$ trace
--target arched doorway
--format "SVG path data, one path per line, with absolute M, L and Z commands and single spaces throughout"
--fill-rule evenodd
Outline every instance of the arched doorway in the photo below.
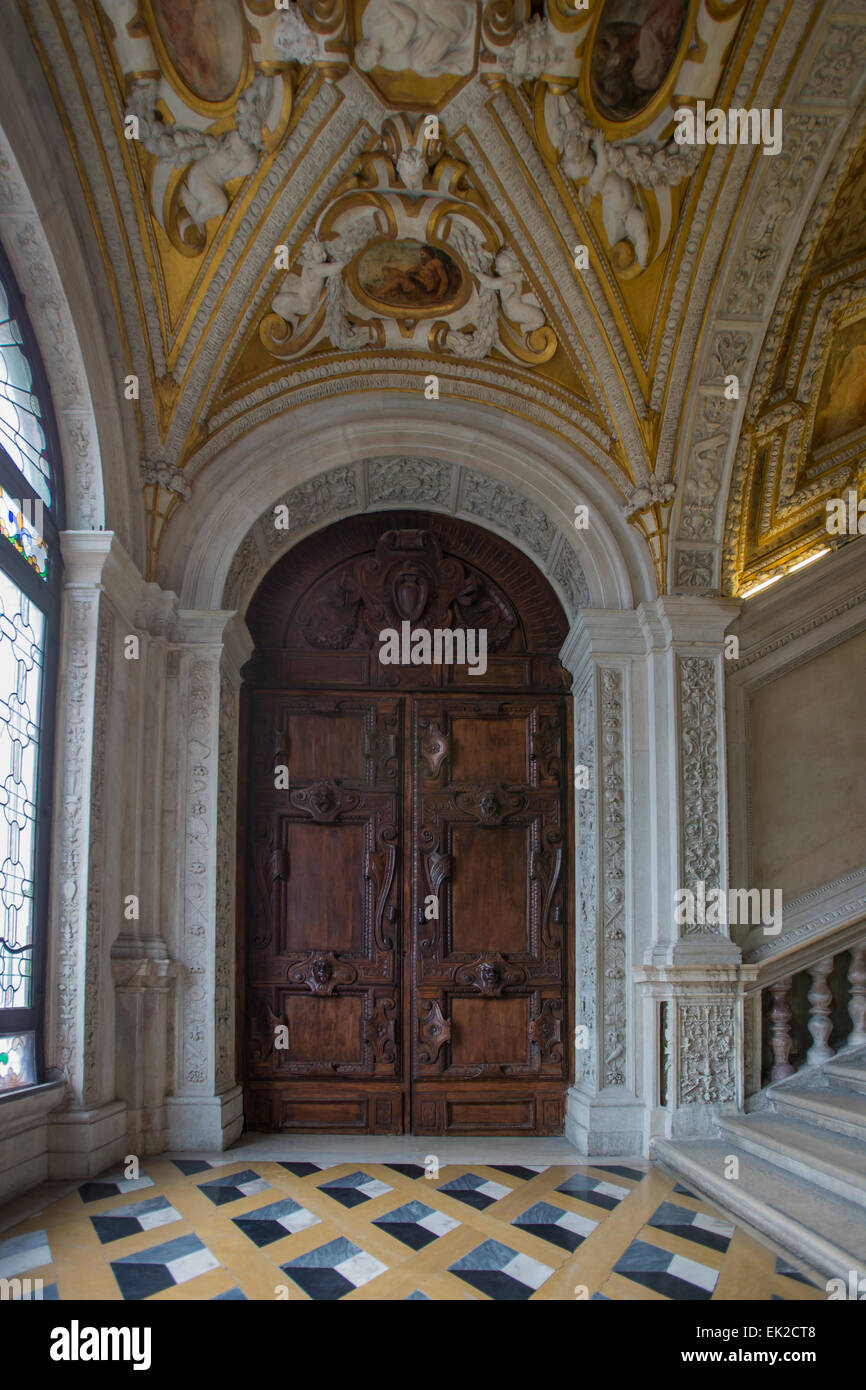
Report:
M 258 587 L 246 618 L 257 649 L 246 669 L 242 704 L 239 908 L 240 1032 L 247 1126 L 258 1129 L 373 1133 L 560 1134 L 572 1064 L 571 738 L 570 681 L 557 656 L 569 625 L 551 585 L 518 549 L 469 522 L 426 512 L 393 511 L 350 517 L 304 540 L 278 562 Z

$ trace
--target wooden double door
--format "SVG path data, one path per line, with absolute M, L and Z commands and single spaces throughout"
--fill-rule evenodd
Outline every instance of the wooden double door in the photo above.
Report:
M 250 1129 L 435 1134 L 452 1133 L 561 1134 L 574 1028 L 568 985 L 568 698 L 561 695 L 347 692 L 251 691 L 247 701 L 249 763 L 245 887 L 242 911 L 246 1119 Z

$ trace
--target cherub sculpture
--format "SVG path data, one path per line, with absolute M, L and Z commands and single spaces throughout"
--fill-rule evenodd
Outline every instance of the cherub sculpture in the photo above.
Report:
M 328 260 L 328 247 L 314 235 L 304 245 L 301 252 L 301 269 L 287 275 L 279 291 L 272 301 L 272 311 L 286 321 L 294 333 L 300 322 L 310 314 L 319 301 L 322 288 L 326 280 L 343 269 L 342 262 Z

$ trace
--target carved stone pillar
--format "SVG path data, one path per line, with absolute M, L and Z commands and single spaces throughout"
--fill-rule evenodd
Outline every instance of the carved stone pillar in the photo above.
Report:
M 757 974 L 757 967 L 744 967 L 727 921 L 727 816 L 723 689 L 724 633 L 741 606 L 730 600 L 667 597 L 641 607 L 640 618 L 646 644 L 649 689 L 650 803 L 646 812 L 654 817 L 654 873 L 644 910 L 652 913 L 652 940 L 635 977 L 640 990 L 644 1069 L 643 1089 L 648 1101 L 651 1136 L 708 1133 L 719 1108 L 742 1108 L 744 1096 L 744 993 Z
M 233 1016 L 235 775 L 237 727 L 236 702 L 240 670 L 253 648 L 245 626 L 229 612 L 180 612 L 177 640 L 169 646 L 164 831 L 165 866 L 174 887 L 169 906 L 170 952 L 180 964 L 175 1004 L 174 1094 L 167 1100 L 169 1145 L 173 1148 L 223 1149 L 232 1143 L 242 1128 L 242 1093 L 234 1078 Z
M 64 1082 L 64 1102 L 51 1118 L 48 1137 L 48 1177 L 87 1177 L 98 1173 L 124 1153 L 125 1105 L 115 1098 L 113 1030 L 113 1000 L 106 934 L 111 910 L 104 897 L 105 831 L 109 792 L 103 755 L 110 707 L 113 654 L 113 623 L 103 590 L 103 579 L 115 539 L 110 532 L 66 532 L 60 537 L 65 568 L 61 631 L 56 732 L 56 758 L 45 1020 L 45 1055 L 48 1078 Z
M 575 702 L 576 928 L 575 954 L 576 980 L 575 1082 L 569 1094 L 565 1134 L 585 1153 L 641 1153 L 643 1149 L 642 1103 L 636 1092 L 634 1021 L 630 1016 L 630 970 L 633 957 L 633 889 L 627 879 L 628 841 L 634 829 L 630 797 L 632 784 L 631 743 L 632 652 L 639 649 L 640 636 L 635 613 L 584 611 L 562 655 L 572 673 Z

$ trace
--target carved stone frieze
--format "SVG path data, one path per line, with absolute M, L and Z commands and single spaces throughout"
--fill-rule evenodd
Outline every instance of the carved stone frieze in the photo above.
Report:
M 736 1101 L 736 1060 L 734 1030 L 734 1009 L 731 1005 L 679 1003 L 678 1007 L 679 1025 L 678 1051 L 679 1055 L 679 1104 L 713 1104 L 732 1103 Z
M 675 582 L 677 588 L 690 591 L 694 591 L 708 594 L 714 592 L 715 552 L 709 548 L 701 550 L 681 548 L 677 550 Z
M 401 501 L 445 505 L 451 497 L 453 470 L 451 465 L 432 459 L 409 457 L 369 459 L 366 463 L 370 501 L 374 503 Z
M 597 991 L 598 971 L 598 915 L 599 903 L 596 733 L 595 728 L 595 675 L 592 671 L 576 693 L 576 729 L 575 754 L 578 766 L 586 769 L 588 788 L 576 792 L 577 846 L 577 1043 L 575 1051 L 576 1080 L 587 1090 L 594 1089 L 597 1079 L 597 1050 L 596 1031 L 598 1015 Z
M 87 960 L 85 978 L 85 1045 L 83 1099 L 91 1102 L 99 1099 L 97 1073 L 100 1062 L 100 1016 L 103 955 L 106 940 L 104 916 L 105 824 L 105 757 L 94 757 L 91 783 L 87 909 Z M 93 715 L 93 739 L 95 748 L 102 750 L 107 748 L 114 619 L 112 613 L 104 599 L 100 604 L 97 638 Z
M 321 521 L 363 511 L 365 493 L 373 506 L 386 500 L 427 501 L 496 525 L 536 559 L 544 561 L 555 555 L 549 577 L 562 593 L 568 612 L 574 617 L 579 608 L 592 606 L 590 590 L 575 550 L 556 524 L 538 507 L 508 485 L 468 468 L 431 460 L 396 457 L 392 459 L 368 459 L 352 465 L 342 465 L 290 490 L 251 528 L 234 557 L 226 579 L 225 605 L 238 606 L 251 595 L 256 579 L 263 577 L 274 557 L 291 543 L 292 537 Z M 278 514 L 288 522 L 279 526 L 274 523 Z M 407 492 L 400 491 L 405 469 Z
M 614 668 L 602 668 L 600 675 L 601 718 L 602 840 L 603 901 L 602 908 L 603 1050 L 603 1085 L 624 1085 L 627 1044 L 625 896 L 626 825 L 623 690 L 623 672 Z
M 184 899 L 181 958 L 184 967 L 181 1001 L 182 1059 L 181 1074 L 183 1088 L 188 1091 L 206 1091 L 212 1084 L 212 1058 L 209 1040 L 212 1035 L 213 985 L 211 958 L 213 923 L 213 878 L 217 827 L 217 749 L 215 745 L 218 722 L 219 675 L 217 658 L 193 659 L 182 664 L 181 675 L 186 714 L 187 754 L 183 792 L 184 838 Z
M 495 523 L 524 542 L 531 553 L 541 559 L 546 559 L 550 553 L 556 532 L 554 525 L 541 508 L 500 480 L 483 475 L 465 471 L 461 493 L 461 509 L 470 514 Z
M 680 720 L 680 782 L 682 833 L 681 843 L 683 886 L 695 892 L 697 882 L 704 882 L 707 889 L 720 886 L 720 833 L 719 744 L 716 660 L 710 657 L 679 656 L 677 661 Z M 685 934 L 717 932 L 718 927 L 696 923 L 685 926 Z

